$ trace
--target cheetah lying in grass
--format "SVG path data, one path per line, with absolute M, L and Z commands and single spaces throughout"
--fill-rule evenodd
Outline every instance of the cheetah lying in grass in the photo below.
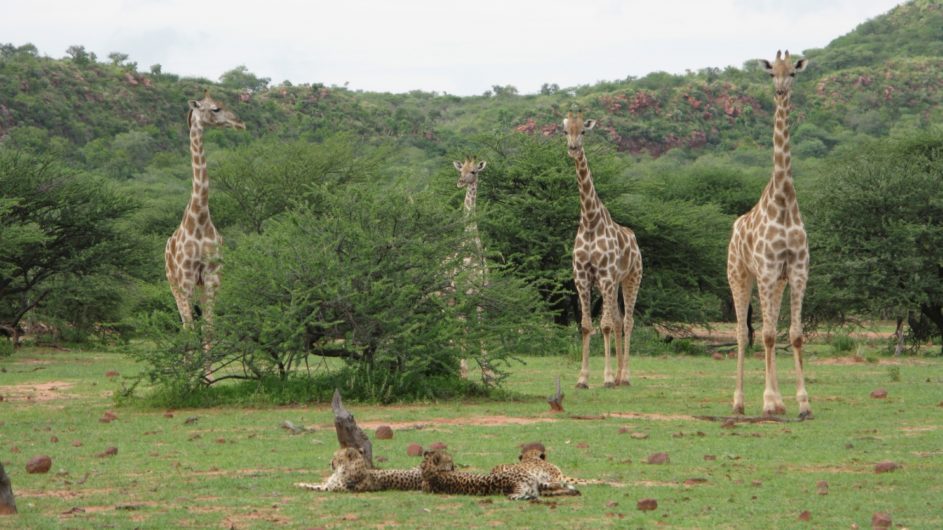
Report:
M 496 466 L 491 470 L 491 474 L 502 473 L 517 470 L 522 471 L 537 481 L 540 495 L 547 496 L 577 496 L 582 494 L 576 489 L 575 484 L 585 482 L 570 478 L 563 474 L 559 467 L 546 461 L 546 454 L 544 445 L 538 442 L 526 444 L 522 448 L 519 457 L 520 462 L 515 464 L 503 464 Z
M 522 469 L 509 469 L 487 475 L 456 471 L 452 457 L 443 449 L 425 451 L 420 466 L 422 481 L 422 491 L 430 493 L 485 495 L 506 494 L 511 500 L 527 500 L 539 498 L 538 481 Z
M 323 483 L 318 484 L 308 483 L 296 483 L 295 485 L 302 488 L 317 491 L 334 491 L 361 492 L 391 490 L 420 490 L 422 483 L 420 468 L 415 468 L 403 470 L 394 469 L 386 470 L 372 469 L 368 468 L 364 455 L 356 448 L 341 448 L 334 453 L 331 464 L 333 471 L 332 475 Z

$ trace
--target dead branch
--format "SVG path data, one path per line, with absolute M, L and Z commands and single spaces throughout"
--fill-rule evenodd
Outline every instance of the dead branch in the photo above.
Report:
M 335 392 L 332 399 L 332 408 L 334 416 L 334 423 L 339 443 L 342 448 L 351 447 L 357 448 L 363 453 L 370 468 L 373 468 L 372 453 L 372 444 L 367 436 L 356 423 L 353 415 L 344 408 L 339 390 L 335 388 Z

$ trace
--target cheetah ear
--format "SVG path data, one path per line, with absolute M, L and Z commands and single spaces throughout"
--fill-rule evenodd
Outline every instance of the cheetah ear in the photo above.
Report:
M 546 460 L 546 456 L 544 452 L 541 452 L 539 456 L 541 460 Z
M 521 454 L 520 453 L 519 457 L 518 457 L 521 462 L 523 460 L 523 456 L 525 455 Z

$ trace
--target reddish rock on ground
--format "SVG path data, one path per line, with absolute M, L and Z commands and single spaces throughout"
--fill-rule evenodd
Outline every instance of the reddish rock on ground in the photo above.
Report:
M 798 520 L 803 521 L 810 521 L 811 519 L 811 513 L 807 510 L 802 512 L 798 515 Z
M 375 437 L 378 439 L 393 439 L 394 435 L 392 428 L 388 426 L 384 425 L 378 427 L 375 432 Z
M 31 474 L 43 473 L 47 473 L 51 467 L 52 463 L 52 459 L 48 456 L 43 455 L 32 458 L 26 465 L 26 471 Z
M 719 352 L 715 352 L 712 354 L 712 358 L 713 360 L 717 360 L 719 361 L 724 359 L 724 355 Z
M 829 491 L 829 485 L 827 481 L 819 481 L 817 484 L 817 493 L 820 495 L 828 495 Z
M 110 447 L 103 451 L 103 452 L 96 455 L 97 457 L 102 458 L 117 455 L 118 451 L 117 447 Z
M 637 508 L 642 511 L 651 511 L 657 509 L 657 500 L 649 498 L 645 499 L 637 501 Z
M 872 528 L 876 530 L 881 529 L 886 529 L 892 527 L 892 520 L 890 514 L 885 513 L 881 512 L 873 513 L 872 520 Z
M 894 471 L 900 467 L 898 464 L 892 461 L 883 461 L 876 464 L 874 469 L 876 473 L 883 473 L 890 472 Z
M 436 450 L 447 449 L 447 445 L 441 442 L 433 442 L 429 447 L 430 450 Z
M 423 449 L 421 445 L 415 443 L 411 443 L 407 448 L 407 456 L 421 456 L 423 453 Z
M 652 454 L 648 457 L 647 462 L 649 464 L 665 464 L 670 462 L 669 455 L 664 452 L 660 452 Z
M 111 378 L 116 377 L 120 375 L 119 372 L 112 370 L 105 372 L 105 376 Z
M 870 393 L 870 397 L 876 399 L 882 399 L 886 398 L 888 394 L 886 390 L 882 388 L 883 389 L 877 389 L 875 390 Z

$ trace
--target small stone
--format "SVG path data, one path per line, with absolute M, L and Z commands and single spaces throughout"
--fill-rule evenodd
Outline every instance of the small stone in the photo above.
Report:
M 750 483 L 755 487 L 758 487 L 763 485 L 762 481 L 758 480 L 754 480 Z
M 101 453 L 97 454 L 96 456 L 100 458 L 108 457 L 116 455 L 118 451 L 117 447 L 111 446 L 113 447 L 108 447 L 106 450 Z
M 99 422 L 104 423 L 109 423 L 119 418 L 113 411 L 107 410 L 99 420 Z
M 736 422 L 733 418 L 729 418 L 725 420 L 721 426 L 721 428 L 729 429 L 736 428 Z
M 577 443 L 575 447 L 582 449 L 588 449 L 589 447 L 589 445 L 588 444 L 584 442 L 579 442 L 581 443 Z
M 191 424 L 195 423 L 199 420 L 199 416 L 191 416 L 187 418 L 186 418 L 184 422 L 184 424 Z
M 719 352 L 714 352 L 712 355 L 712 359 L 717 361 L 724 360 L 724 355 Z
M 215 441 L 216 443 L 221 444 L 225 444 L 226 442 L 225 438 L 217 438 Z
M 811 517 L 811 513 L 807 510 L 801 512 L 798 517 L 798 520 L 803 521 L 810 521 Z
M 80 441 L 78 440 L 74 440 L 71 445 L 74 447 L 80 447 L 84 444 Z
M 876 399 L 885 399 L 887 396 L 887 390 L 886 390 L 882 388 L 881 389 L 877 389 L 873 391 L 870 393 L 870 397 Z
M 876 464 L 874 469 L 876 473 L 883 473 L 890 472 L 894 471 L 900 467 L 899 464 L 892 461 L 883 461 Z
M 637 501 L 637 506 L 638 510 L 645 511 L 651 511 L 657 509 L 657 500 L 648 498 Z
M 890 514 L 882 512 L 875 512 L 872 517 L 872 528 L 876 530 L 879 529 L 889 529 L 892 525 L 892 520 Z
M 378 439 L 392 439 L 394 435 L 392 428 L 386 425 L 382 425 L 377 428 L 375 432 L 375 437 Z
M 608 508 L 612 508 L 618 506 L 618 502 L 614 501 L 609 501 L 605 504 Z
M 21 450 L 15 445 L 10 448 L 10 452 L 13 453 L 19 453 Z
M 829 485 L 827 481 L 819 481 L 817 484 L 817 493 L 820 495 L 828 495 L 829 491 Z
M 422 456 L 423 452 L 423 449 L 421 445 L 415 443 L 411 443 L 407 448 L 407 455 L 416 457 L 418 456 Z
M 105 372 L 105 376 L 109 378 L 113 378 L 118 376 L 120 375 L 119 372 L 112 370 Z
M 58 437 L 56 436 L 51 436 L 50 438 L 50 442 L 53 443 L 58 443 L 59 441 Z
M 620 434 L 625 434 L 630 432 L 630 429 L 626 427 L 621 427 L 618 432 Z
M 26 465 L 26 471 L 31 474 L 41 474 L 46 473 L 50 470 L 52 463 L 51 457 L 44 455 L 43 455 L 32 458 Z
M 163 415 L 164 417 L 169 419 L 174 417 L 174 414 L 170 411 L 166 411 Z
M 634 439 L 647 439 L 649 436 L 649 434 L 641 432 L 634 432 L 630 434 L 630 437 Z
M 703 458 L 704 461 L 716 461 L 717 458 L 716 455 L 704 455 Z
M 388 461 L 388 458 L 384 456 L 376 456 L 375 455 L 374 460 L 378 462 L 383 463 Z
M 666 464 L 670 462 L 669 455 L 664 452 L 660 452 L 652 454 L 648 457 L 647 462 L 649 464 L 659 465 L 662 464 Z

